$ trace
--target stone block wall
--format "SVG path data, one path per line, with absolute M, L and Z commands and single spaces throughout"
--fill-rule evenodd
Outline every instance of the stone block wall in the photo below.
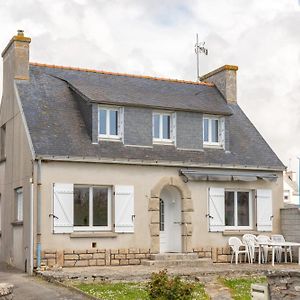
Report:
M 287 241 L 296 242 L 300 242 L 300 230 L 299 232 L 300 224 L 300 210 L 296 207 L 294 208 L 287 208 L 281 209 L 280 213 L 281 217 L 281 227 L 282 233 L 285 238 Z M 297 261 L 296 260 L 298 257 L 298 252 L 296 248 L 292 246 L 293 250 L 293 260 Z
M 49 267 L 59 266 L 68 267 L 79 267 L 98 266 L 137 265 L 141 264 L 141 260 L 145 260 L 150 258 L 150 249 L 138 249 L 132 248 L 130 249 L 99 249 L 77 250 L 67 249 L 61 252 L 60 251 L 46 250 L 42 251 L 41 265 Z M 35 267 L 36 265 L 36 257 L 35 259 Z
M 42 251 L 41 265 L 46 266 L 51 268 L 55 266 L 72 267 L 104 266 L 140 265 L 142 261 L 150 259 L 151 249 L 144 249 L 132 248 L 130 249 L 91 249 L 77 250 L 67 249 L 63 251 L 47 250 Z M 197 253 L 199 258 L 204 258 L 211 259 L 215 263 L 226 263 L 231 261 L 231 249 L 227 247 L 214 248 L 210 247 L 199 247 L 191 249 L 193 253 Z M 35 267 L 36 265 L 36 257 L 35 259 Z
M 272 300 L 289 299 L 300 299 L 300 274 L 299 272 L 295 270 L 296 271 L 275 271 L 268 274 L 267 275 L 267 280 L 269 285 L 270 295 Z
M 217 248 L 207 247 L 201 247 L 197 248 L 194 248 L 192 252 L 197 253 L 199 258 L 210 258 L 215 263 L 226 263 L 231 261 L 231 257 L 232 253 L 230 248 L 228 247 L 221 247 Z

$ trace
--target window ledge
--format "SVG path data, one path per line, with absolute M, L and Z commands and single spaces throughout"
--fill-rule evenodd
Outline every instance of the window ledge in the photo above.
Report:
M 222 233 L 223 236 L 237 236 L 237 235 L 241 236 L 245 234 L 249 234 L 258 235 L 262 233 L 257 231 L 252 230 L 248 230 L 244 229 L 246 230 L 227 230 L 223 232 Z
M 15 226 L 23 226 L 23 221 L 15 221 L 10 223 L 12 224 L 10 225 Z
M 70 234 L 70 238 L 115 238 L 119 235 L 113 232 L 74 232 Z
M 214 149 L 221 149 L 222 150 L 223 149 L 224 151 L 224 147 L 222 145 L 218 145 L 208 144 L 203 143 L 203 148 Z

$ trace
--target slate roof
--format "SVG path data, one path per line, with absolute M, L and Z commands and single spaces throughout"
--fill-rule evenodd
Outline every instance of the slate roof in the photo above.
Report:
M 180 163 L 211 164 L 268 167 L 272 169 L 284 169 L 283 164 L 251 123 L 237 104 L 227 104 L 214 86 L 184 83 L 127 76 L 114 75 L 36 66 L 30 65 L 30 81 L 17 81 L 18 91 L 35 152 L 38 156 L 67 156 L 115 159 L 132 159 L 158 161 L 171 161 Z M 207 149 L 200 151 L 177 150 L 174 146 L 156 145 L 150 148 L 129 147 L 117 142 L 110 142 L 102 141 L 97 144 L 92 144 L 76 102 L 69 85 L 81 92 L 86 97 L 99 102 L 104 99 L 110 103 L 153 106 L 162 105 L 171 109 L 194 110 L 206 112 L 208 108 L 212 112 L 225 114 L 229 115 L 229 132 L 230 152 L 214 149 Z

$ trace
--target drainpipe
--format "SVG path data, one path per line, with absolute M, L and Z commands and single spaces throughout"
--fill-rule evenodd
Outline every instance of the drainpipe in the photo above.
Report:
M 29 250 L 29 254 L 30 252 L 29 259 L 29 264 L 30 266 L 28 271 L 29 275 L 32 275 L 33 273 L 33 268 L 34 262 L 33 264 L 34 249 L 33 242 L 34 244 L 33 233 L 33 212 L 34 214 L 33 207 L 33 193 L 34 189 L 33 178 L 31 178 L 30 181 L 30 233 Z
M 41 266 L 41 159 L 38 160 L 37 171 L 37 249 L 36 247 L 37 255 L 37 268 L 40 268 Z

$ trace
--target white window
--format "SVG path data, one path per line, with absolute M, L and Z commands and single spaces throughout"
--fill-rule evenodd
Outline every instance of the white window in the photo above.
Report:
M 107 230 L 111 230 L 111 187 L 97 186 L 74 185 L 74 220 L 73 218 L 74 226 L 74 230 L 100 230 L 98 229 Z
M 203 142 L 204 146 L 224 146 L 225 133 L 225 129 L 224 118 L 215 117 L 211 116 L 204 116 L 203 121 Z
M 252 229 L 252 195 L 251 191 L 235 191 L 225 190 L 225 223 L 226 229 Z
M 53 233 L 70 233 L 76 231 L 90 231 L 113 230 L 112 223 L 115 225 L 114 230 L 119 233 L 134 233 L 134 187 L 127 185 L 118 185 L 114 186 L 114 203 L 112 204 L 113 200 L 112 192 L 113 188 L 108 186 L 78 185 L 70 183 L 55 183 L 53 186 L 53 213 L 51 214 L 53 218 Z M 114 216 L 112 213 L 112 206 L 114 207 Z
M 170 143 L 174 141 L 175 137 L 175 113 L 155 112 L 153 114 L 153 141 L 155 142 Z
M 23 189 L 21 188 L 19 188 L 15 190 L 16 198 L 16 213 L 15 217 L 16 221 L 23 221 Z
M 110 107 L 105 107 L 99 106 L 98 111 L 98 130 L 99 138 L 116 139 L 120 139 L 121 135 L 121 129 L 122 131 L 121 124 L 121 118 L 122 118 L 121 114 L 121 110 L 120 108 Z

